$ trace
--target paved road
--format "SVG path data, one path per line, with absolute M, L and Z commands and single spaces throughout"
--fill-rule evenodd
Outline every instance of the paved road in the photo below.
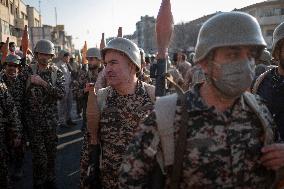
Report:
M 57 184 L 59 189 L 79 189 L 79 166 L 80 152 L 82 143 L 82 139 L 83 135 L 80 130 L 82 122 L 82 119 L 74 119 L 77 124 L 76 126 L 69 128 L 58 128 L 58 138 L 59 140 L 57 148 L 56 172 L 57 176 Z M 16 189 L 32 189 L 32 169 L 31 154 L 29 150 L 26 154 L 24 172 L 24 177 L 20 181 L 16 183 Z

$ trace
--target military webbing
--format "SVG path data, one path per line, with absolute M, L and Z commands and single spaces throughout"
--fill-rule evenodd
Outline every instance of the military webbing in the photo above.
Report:
M 55 85 L 56 84 L 57 76 L 57 72 L 58 68 L 57 67 L 53 67 L 52 70 L 51 75 L 52 85 Z M 37 74 L 37 65 L 35 62 L 34 64 L 30 64 L 30 66 L 32 70 L 33 75 Z M 28 79 L 26 85 L 26 89 L 28 89 L 30 87 L 31 83 L 30 79 Z
M 244 96 L 245 101 L 257 116 L 259 119 L 261 123 L 262 129 L 264 133 L 264 141 L 263 139 L 264 146 L 272 144 L 274 141 L 273 139 L 274 137 L 272 129 L 269 126 L 269 124 L 267 120 L 264 116 L 263 112 L 261 112 L 261 108 L 259 108 L 259 106 L 253 95 L 253 94 L 246 92 L 245 91 Z M 274 181 L 273 185 L 271 188 L 281 189 L 284 188 L 284 168 L 281 168 L 276 171 L 276 177 Z
M 182 172 L 182 168 L 184 155 L 186 148 L 187 130 L 187 126 L 189 118 L 187 111 L 186 102 L 186 96 L 183 91 L 176 88 L 177 89 L 178 97 L 181 101 L 182 107 L 182 112 L 180 126 L 178 134 L 177 142 L 175 146 L 177 146 L 175 148 L 174 163 L 172 168 L 172 172 L 171 179 L 170 189 L 178 189 Z
M 270 69 L 266 71 L 259 76 L 256 80 L 253 86 L 252 91 L 253 94 L 256 94 L 260 84 L 261 84 L 265 77 L 271 70 Z

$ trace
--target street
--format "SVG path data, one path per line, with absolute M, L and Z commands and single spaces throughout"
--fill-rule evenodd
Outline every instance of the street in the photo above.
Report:
M 73 115 L 73 119 L 78 125 L 68 128 L 58 128 L 58 139 L 57 154 L 56 167 L 57 185 L 59 189 L 75 189 L 79 188 L 79 164 L 81 147 L 82 143 L 83 135 L 80 129 L 82 122 L 82 118 L 78 119 Z M 29 149 L 26 155 L 24 165 L 24 177 L 20 181 L 16 183 L 16 189 L 32 189 L 32 170 L 31 153 Z M 74 111 L 73 114 L 74 115 Z

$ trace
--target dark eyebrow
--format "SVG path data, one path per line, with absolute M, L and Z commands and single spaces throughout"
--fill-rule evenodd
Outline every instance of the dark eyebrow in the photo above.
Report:
M 105 60 L 105 64 L 106 63 L 118 63 L 118 60 L 114 59 L 112 59 L 107 62 Z

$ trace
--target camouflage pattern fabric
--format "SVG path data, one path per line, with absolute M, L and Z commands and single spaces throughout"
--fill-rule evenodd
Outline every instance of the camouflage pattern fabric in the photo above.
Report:
M 236 100 L 233 106 L 228 110 L 222 113 L 216 111 L 215 107 L 208 107 L 200 96 L 200 84 L 196 84 L 193 90 L 187 92 L 187 111 L 190 118 L 188 122 L 186 151 L 184 156 L 182 174 L 180 188 L 250 188 L 260 189 L 269 188 L 273 182 L 275 176 L 274 172 L 268 170 L 260 164 L 261 149 L 263 146 L 263 132 L 260 121 L 257 117 L 244 101 L 242 96 Z M 157 127 L 155 112 L 153 111 L 143 122 L 131 143 L 127 149 L 125 159 L 121 166 L 120 173 L 120 188 L 133 188 L 138 189 L 147 188 L 147 181 L 152 170 L 158 153 L 162 153 L 160 139 Z M 178 99 L 174 126 L 176 139 L 181 119 L 181 103 Z M 257 99 L 261 107 L 267 114 L 273 130 L 275 130 L 275 126 L 267 109 L 259 99 Z M 166 183 L 168 187 L 170 183 L 171 168 L 166 166 Z M 147 153 L 150 145 L 153 150 L 156 154 Z M 153 138 L 158 140 L 157 145 L 153 145 Z
M 76 84 L 75 83 L 74 88 L 73 90 L 76 96 L 80 99 L 82 103 L 83 115 L 83 124 L 82 129 L 84 130 L 86 127 L 86 111 L 87 105 L 88 93 L 86 93 L 85 94 L 84 89 L 87 83 L 93 83 L 95 84 L 97 79 L 100 72 L 100 71 L 104 68 L 100 67 L 99 68 L 92 70 L 81 69 L 78 74 L 78 80 Z
M 7 144 L 9 156 L 9 166 L 13 167 L 15 169 L 20 169 L 23 164 L 24 158 L 25 149 L 25 144 L 27 133 L 27 129 L 25 126 L 25 122 L 23 113 L 24 101 L 24 93 L 25 87 L 24 82 L 23 82 L 18 78 L 20 77 L 13 78 L 7 77 L 7 75 L 3 72 L 0 73 L 0 74 L 3 79 L 3 80 L 7 87 L 9 92 L 13 98 L 15 105 L 19 115 L 19 119 L 21 120 L 22 126 L 22 134 L 21 132 L 22 138 L 21 145 L 17 146 L 18 147 L 13 146 L 13 132 L 12 132 L 8 129 L 6 135 Z M 13 173 L 13 170 L 10 171 Z
M 153 108 L 153 104 L 142 82 L 139 80 L 134 94 L 122 96 L 117 93 L 112 87 L 106 99 L 106 104 L 101 115 L 100 126 L 100 133 L 99 133 L 102 150 L 101 173 L 102 188 L 111 188 L 113 189 L 118 188 L 118 170 L 127 146 L 132 138 L 140 120 L 144 118 L 149 112 Z M 86 170 L 88 163 L 88 157 L 86 151 L 83 150 L 81 160 L 81 189 L 84 181 L 84 177 L 82 177 L 86 175 Z M 87 143 L 87 135 L 85 135 L 85 142 L 83 148 L 87 149 L 86 145 Z
M 1 158 L 0 165 L 0 188 L 8 188 L 8 176 L 7 159 L 8 161 L 7 146 L 6 135 L 8 128 L 11 135 L 12 133 L 13 139 L 17 138 L 21 138 L 22 127 L 18 112 L 17 111 L 14 101 L 12 97 L 9 93 L 7 87 L 4 82 L 2 78 L 0 76 L 0 160 Z
M 64 82 L 65 82 L 63 74 L 57 67 L 52 65 L 48 65 L 48 67 L 43 70 L 37 69 L 37 73 L 42 79 L 48 83 L 48 87 L 45 87 L 32 84 L 26 89 L 25 98 L 25 113 L 28 130 L 31 149 L 33 157 L 33 174 L 34 186 L 38 186 L 42 185 L 47 182 L 54 182 L 55 178 L 55 168 L 56 148 L 57 142 L 56 127 L 58 123 L 58 118 L 57 101 L 63 98 L 65 91 Z M 22 72 L 21 78 L 26 82 L 33 73 L 31 67 L 25 67 Z M 56 71 L 57 77 L 54 85 L 52 82 L 52 72 Z

